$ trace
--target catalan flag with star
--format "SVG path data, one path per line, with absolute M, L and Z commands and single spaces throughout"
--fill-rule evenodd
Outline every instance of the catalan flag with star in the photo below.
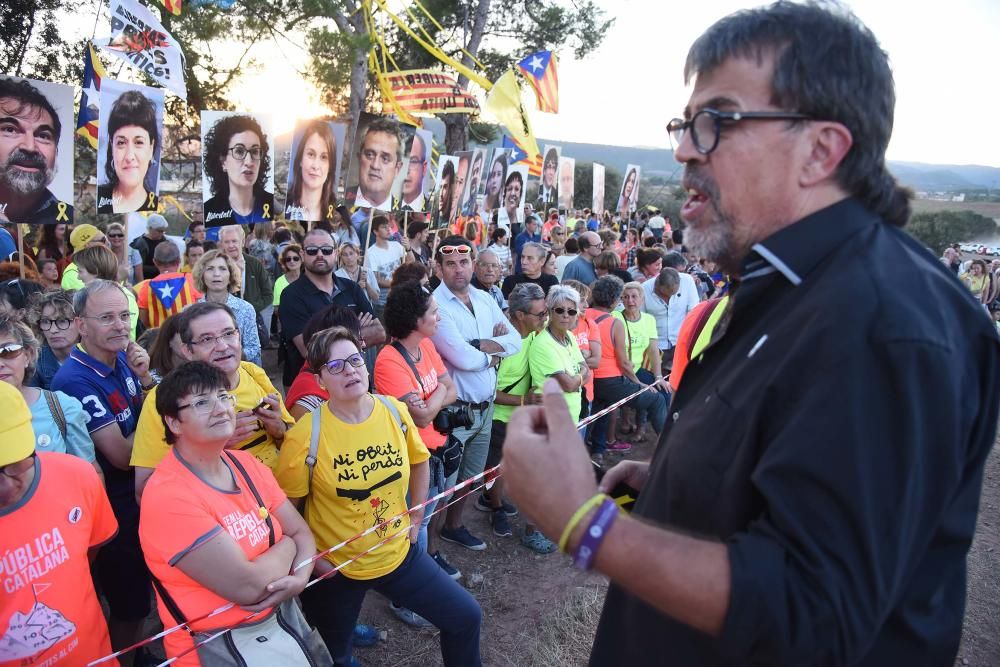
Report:
M 544 50 L 530 55 L 518 62 L 518 68 L 535 91 L 538 110 L 551 113 L 558 113 L 559 96 L 558 91 L 558 80 L 556 56 L 552 51 Z
M 100 94 L 101 81 L 106 75 L 104 67 L 95 50 L 92 42 L 88 42 L 85 54 L 85 61 L 80 108 L 78 116 L 76 133 L 87 139 L 94 149 L 98 149 L 98 130 L 100 115 Z
M 517 141 L 507 135 L 503 135 L 502 144 L 502 148 L 511 149 L 511 164 L 523 164 L 528 166 L 530 176 L 540 177 L 543 163 L 543 159 L 541 154 L 536 155 L 534 160 L 529 159 L 527 154 Z
M 175 272 L 161 274 L 150 280 L 144 281 L 136 287 L 136 300 L 140 311 L 145 311 L 149 327 L 159 327 L 169 317 L 178 313 L 186 307 L 199 299 L 202 295 L 194 286 L 194 282 L 191 274 Z

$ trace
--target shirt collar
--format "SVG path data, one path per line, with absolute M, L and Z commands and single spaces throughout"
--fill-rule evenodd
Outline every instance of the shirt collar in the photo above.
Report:
M 879 217 L 865 208 L 860 201 L 853 198 L 845 198 L 778 231 L 755 245 L 742 263 L 741 278 L 744 283 L 776 272 L 784 276 L 793 285 L 798 286 L 822 260 L 841 245 L 848 238 L 863 229 L 879 222 Z
M 94 358 L 84 351 L 81 344 L 77 344 L 71 351 L 70 356 L 77 361 L 95 372 L 102 378 L 106 378 L 113 374 L 114 369 L 108 366 L 102 362 Z

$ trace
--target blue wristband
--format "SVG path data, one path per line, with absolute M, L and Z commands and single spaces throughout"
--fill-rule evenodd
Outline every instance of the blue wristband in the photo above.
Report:
M 614 500 L 607 498 L 598 509 L 583 535 L 574 557 L 574 565 L 580 569 L 585 571 L 590 569 L 597 552 L 604 538 L 618 514 L 618 507 Z

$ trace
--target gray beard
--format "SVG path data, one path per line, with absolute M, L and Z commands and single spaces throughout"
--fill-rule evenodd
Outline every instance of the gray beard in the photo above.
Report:
M 732 267 L 734 261 L 740 261 L 735 256 L 738 252 L 734 231 L 735 221 L 729 216 L 720 211 L 713 203 L 712 207 L 716 214 L 715 220 L 708 226 L 702 227 L 687 226 L 684 231 L 684 244 L 698 257 L 708 259 L 728 268 Z
M 0 172 L 0 180 L 12 190 L 23 195 L 29 195 L 34 194 L 46 188 L 54 180 L 55 170 L 47 167 L 43 171 L 33 172 L 28 172 L 7 164 Z

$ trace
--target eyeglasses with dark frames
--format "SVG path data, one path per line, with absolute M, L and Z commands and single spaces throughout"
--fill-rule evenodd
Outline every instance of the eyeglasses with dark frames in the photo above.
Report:
M 40 318 L 38 324 L 41 331 L 49 331 L 54 325 L 57 330 L 64 330 L 68 329 L 72 322 L 72 320 L 68 318 L 59 318 L 55 319 L 45 318 Z
M 690 131 L 693 143 L 697 151 L 704 155 L 710 154 L 717 148 L 723 126 L 727 124 L 733 124 L 746 120 L 784 120 L 788 121 L 817 120 L 811 116 L 802 113 L 781 111 L 745 111 L 725 112 L 710 108 L 706 108 L 697 112 L 689 120 L 674 118 L 668 124 L 666 128 L 669 134 L 674 152 L 678 149 L 686 132 Z
M 355 353 L 344 359 L 332 359 L 324 364 L 330 374 L 334 375 L 343 373 L 348 363 L 352 368 L 359 368 L 365 364 L 365 358 L 359 353 Z
M 313 257 L 321 252 L 325 256 L 332 256 L 337 249 L 333 246 L 310 246 L 303 249 L 307 256 Z
M 0 467 L 0 474 L 9 478 L 15 479 L 29 470 L 33 466 L 38 452 L 32 452 L 28 457 L 19 461 Z
M 238 144 L 228 149 L 228 151 L 236 161 L 244 161 L 248 154 L 252 162 L 256 162 L 260 160 L 263 154 L 262 149 L 258 146 L 254 146 L 248 150 L 243 144 Z
M 574 317 L 578 314 L 578 309 L 559 307 L 554 307 L 552 310 L 559 315 L 564 315 L 568 313 L 569 316 Z

